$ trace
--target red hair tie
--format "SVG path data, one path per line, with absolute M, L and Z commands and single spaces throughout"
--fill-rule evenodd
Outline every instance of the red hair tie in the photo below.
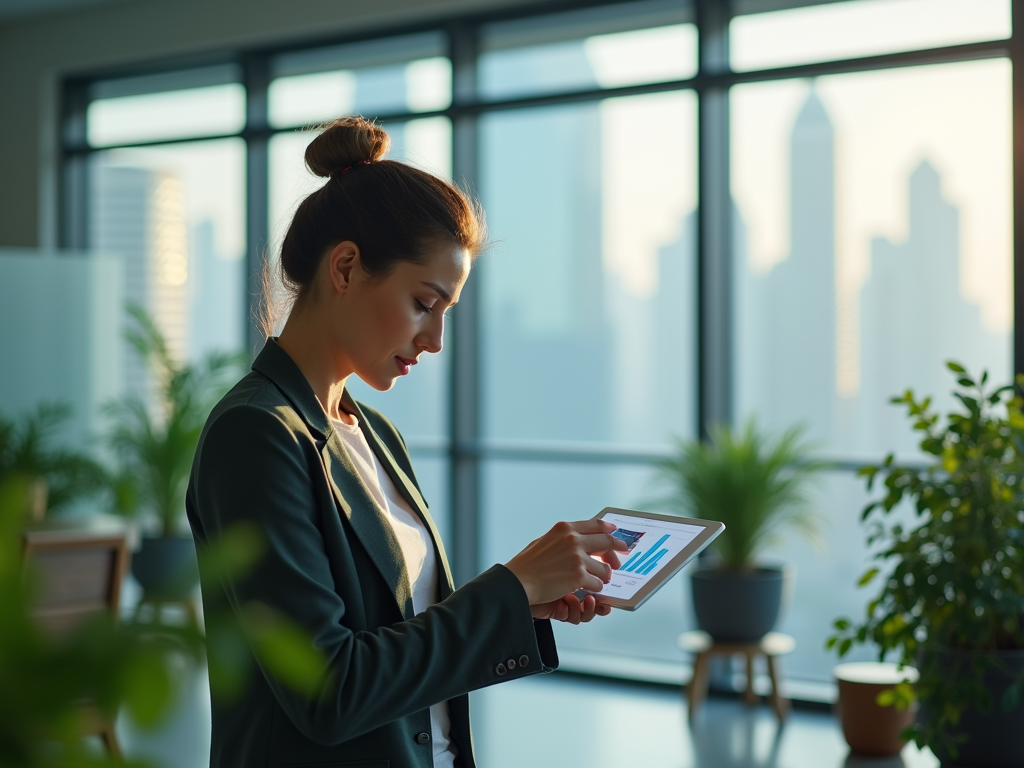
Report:
M 367 159 L 363 159 L 343 168 L 332 173 L 331 177 L 344 174 L 353 168 L 357 166 L 364 165 L 368 165 L 372 162 Z

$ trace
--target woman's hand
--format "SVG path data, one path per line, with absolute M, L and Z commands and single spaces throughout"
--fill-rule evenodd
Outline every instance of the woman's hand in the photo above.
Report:
M 581 603 L 576 594 L 569 594 L 561 599 L 535 606 L 531 606 L 531 613 L 534 619 L 551 619 L 573 624 L 585 623 L 590 621 L 596 616 L 605 616 L 609 614 L 612 606 L 598 603 L 593 595 L 587 595 Z
M 602 520 L 593 519 L 574 523 L 559 522 L 547 533 L 534 541 L 506 564 L 522 583 L 535 618 L 552 618 L 573 623 L 591 620 L 595 614 L 606 615 L 610 607 L 596 604 L 592 596 L 587 596 L 582 602 L 572 593 L 581 588 L 591 592 L 599 592 L 610 579 L 613 570 L 621 566 L 616 551 L 627 551 L 626 542 L 610 535 L 616 526 Z

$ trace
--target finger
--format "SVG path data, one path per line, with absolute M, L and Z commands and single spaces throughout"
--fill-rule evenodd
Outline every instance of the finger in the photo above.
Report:
M 618 528 L 611 523 L 601 519 L 593 518 L 586 520 L 573 522 L 569 524 L 577 533 L 584 534 L 609 534 Z
M 568 595 L 564 600 L 568 610 L 567 622 L 576 625 L 580 624 L 581 610 L 581 605 L 579 599 L 574 595 Z
M 621 566 L 621 559 L 613 552 L 605 552 L 603 553 L 599 553 L 598 557 L 609 565 L 614 570 L 618 570 Z
M 588 534 L 579 536 L 579 544 L 587 553 L 594 554 L 613 551 L 627 551 L 628 549 L 626 542 L 609 534 Z
M 602 616 L 606 616 L 610 614 L 612 606 L 607 604 L 602 603 L 598 603 L 596 609 L 596 614 Z
M 612 573 L 611 567 L 606 563 L 600 560 L 588 556 L 584 558 L 584 564 L 587 570 L 592 574 L 602 580 L 603 584 L 610 580 Z
M 588 595 L 583 601 L 581 605 L 581 622 L 585 623 L 590 621 L 594 618 L 597 602 L 593 595 Z
M 564 600 L 558 600 L 553 602 L 552 607 L 552 613 L 551 618 L 560 621 L 565 621 L 569 614 L 569 610 Z

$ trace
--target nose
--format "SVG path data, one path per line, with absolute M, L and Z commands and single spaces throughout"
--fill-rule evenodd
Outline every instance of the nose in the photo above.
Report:
M 444 322 L 444 316 L 440 315 L 435 322 L 431 322 L 421 331 L 416 340 L 417 346 L 429 353 L 438 353 L 442 350 L 443 344 Z

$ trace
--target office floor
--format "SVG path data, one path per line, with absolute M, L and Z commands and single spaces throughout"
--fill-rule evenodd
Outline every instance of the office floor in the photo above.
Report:
M 710 698 L 692 727 L 687 722 L 683 698 L 674 690 L 556 674 L 496 686 L 473 694 L 475 740 L 480 768 L 562 768 L 580 766 L 603 768 L 625 765 L 644 765 L 653 768 L 938 768 L 934 757 L 908 746 L 900 758 L 870 760 L 849 755 L 836 721 L 827 713 L 795 711 L 781 730 L 765 705 L 749 708 L 737 700 Z M 209 748 L 209 701 L 203 673 L 190 674 L 183 696 L 167 725 L 157 732 L 142 732 L 124 720 L 117 726 L 127 755 L 146 759 L 161 768 L 206 768 Z

